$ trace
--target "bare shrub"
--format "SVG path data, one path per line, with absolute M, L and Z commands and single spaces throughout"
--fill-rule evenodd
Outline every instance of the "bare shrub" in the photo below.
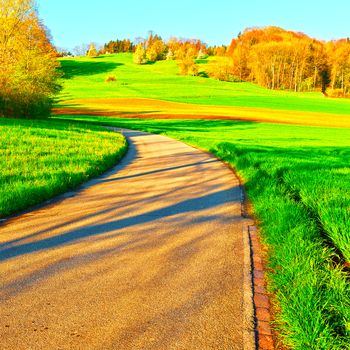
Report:
M 111 82 L 116 82 L 117 80 L 115 76 L 113 75 L 108 76 L 105 80 L 105 82 L 108 82 L 106 83 Z

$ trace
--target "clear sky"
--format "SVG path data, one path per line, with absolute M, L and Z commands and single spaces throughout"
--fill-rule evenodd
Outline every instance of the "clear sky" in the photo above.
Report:
M 327 40 L 345 37 L 350 37 L 350 0 L 200 0 L 79 0 L 38 0 L 39 14 L 53 35 L 55 45 L 68 49 L 80 44 L 93 42 L 104 43 L 114 39 L 145 37 L 150 29 L 166 39 L 172 36 L 187 38 L 197 38 L 211 45 L 229 44 L 230 40 L 247 27 L 274 25 L 291 30 L 300 31 L 315 38 Z

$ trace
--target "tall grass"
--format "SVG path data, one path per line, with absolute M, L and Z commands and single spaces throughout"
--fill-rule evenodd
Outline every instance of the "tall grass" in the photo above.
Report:
M 67 122 L 14 120 L 0 118 L 0 217 L 4 217 L 37 204 L 58 194 L 74 188 L 87 179 L 100 174 L 118 161 L 126 150 L 126 142 L 122 135 L 98 127 L 79 125 Z
M 233 166 L 245 180 L 245 185 L 266 244 L 269 248 L 269 289 L 275 296 L 275 306 L 277 311 L 276 328 L 280 333 L 283 344 L 293 349 L 336 350 L 350 349 L 350 298 L 349 277 L 342 264 L 350 261 L 350 246 L 349 241 L 350 219 L 350 129 L 341 129 L 228 121 L 115 119 L 83 116 L 73 119 L 137 129 L 164 134 L 200 148 L 210 151 Z

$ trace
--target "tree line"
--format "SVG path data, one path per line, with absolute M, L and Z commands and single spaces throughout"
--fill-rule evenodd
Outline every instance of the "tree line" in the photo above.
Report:
M 59 75 L 57 69 L 59 65 L 56 56 L 56 52 L 50 41 L 50 36 L 48 31 L 39 19 L 37 14 L 35 1 L 29 0 L 0 0 L 0 112 L 0 116 L 15 117 L 40 117 L 49 115 L 51 107 L 52 97 L 59 89 L 57 82 Z
M 270 89 L 274 89 L 298 91 L 310 91 L 321 90 L 326 96 L 328 90 L 333 96 L 350 96 L 350 39 L 343 39 L 327 42 L 311 38 L 303 33 L 284 30 L 278 27 L 271 26 L 263 28 L 249 28 L 232 40 L 229 46 L 208 46 L 199 40 L 170 38 L 166 43 L 160 36 L 150 33 L 147 39 L 142 40 L 128 51 L 134 51 L 134 63 L 143 64 L 160 60 L 177 60 L 180 74 L 196 75 L 200 74 L 196 60 L 209 56 L 217 56 L 210 62 L 214 62 L 205 74 L 220 80 L 231 81 L 250 81 Z
M 132 43 L 130 39 L 125 39 L 121 40 L 117 39 L 118 40 L 112 40 L 105 44 L 104 44 L 103 48 L 98 52 L 101 54 L 121 53 L 126 52 L 132 52 L 135 50 L 135 46 L 133 42 Z
M 222 80 L 251 81 L 270 89 L 301 91 L 311 91 L 320 90 L 326 95 L 326 91 L 335 96 L 350 96 L 350 39 L 343 39 L 326 42 L 311 38 L 303 33 L 284 30 L 278 27 L 271 26 L 263 28 L 249 28 L 232 40 L 229 46 L 220 53 L 225 58 L 218 61 L 211 74 Z
M 249 28 L 232 40 L 229 46 L 209 46 L 197 39 L 179 39 L 174 37 L 165 42 L 159 35 L 150 32 L 146 39 L 139 38 L 133 42 L 127 39 L 109 41 L 99 50 L 92 44 L 82 52 L 93 58 L 101 54 L 128 52 L 133 52 L 134 62 L 138 64 L 144 64 L 161 60 L 177 60 L 180 74 L 208 76 L 225 81 L 250 81 L 270 89 L 281 89 L 297 91 L 313 91 L 318 90 L 339 97 L 343 96 L 350 97 L 350 39 L 343 39 L 326 42 L 311 38 L 302 33 L 290 31 L 277 27 L 266 27 L 264 28 Z M 59 90 L 58 80 L 60 76 L 57 50 L 51 44 L 49 32 L 38 17 L 35 0 L 0 0 L 0 116 L 15 117 L 41 117 L 49 115 L 52 103 L 52 98 Z M 198 63 L 209 56 L 213 56 L 206 72 L 200 71 Z
M 197 39 L 180 39 L 173 37 L 166 42 L 163 41 L 161 37 L 156 34 L 155 35 L 151 32 L 147 38 L 147 39 L 142 40 L 136 45 L 134 55 L 134 62 L 138 64 L 143 64 L 151 62 L 155 62 L 161 60 L 177 60 L 181 75 L 198 75 L 198 69 L 195 60 L 208 55 L 207 50 L 208 49 L 206 44 Z
M 346 84 L 345 74 L 350 72 L 350 58 L 349 53 L 340 57 L 337 51 L 345 50 L 350 48 L 348 40 L 343 40 L 328 43 L 313 39 L 302 33 L 287 31 L 278 27 L 267 27 L 265 28 L 252 28 L 246 30 L 236 38 L 232 40 L 226 52 L 231 68 L 231 72 L 242 80 L 253 81 L 264 87 L 272 89 L 284 89 L 298 91 L 311 91 L 319 88 L 324 94 L 329 84 L 334 89 L 342 88 L 343 94 L 348 94 L 350 86 Z M 344 74 L 343 85 L 340 79 L 340 74 Z

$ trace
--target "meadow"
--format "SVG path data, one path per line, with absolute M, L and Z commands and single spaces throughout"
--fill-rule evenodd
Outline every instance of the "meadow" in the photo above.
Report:
M 121 158 L 127 148 L 125 139 L 119 134 L 99 127 L 78 125 L 68 122 L 14 120 L 14 119 L 0 119 L 0 218 L 3 218 L 49 199 L 59 194 L 75 188 L 80 184 L 92 177 L 99 175 L 112 166 Z
M 350 336 L 350 291 L 349 286 L 350 234 L 350 101 L 345 99 L 326 99 L 319 93 L 297 93 L 266 90 L 249 83 L 228 83 L 206 78 L 178 76 L 175 62 L 159 62 L 142 66 L 133 65 L 129 54 L 124 54 L 93 59 L 66 59 L 61 61 L 65 74 L 64 89 L 59 102 L 60 114 L 56 118 L 129 128 L 164 134 L 213 153 L 236 169 L 243 181 L 252 205 L 252 213 L 259 224 L 264 241 L 268 248 L 269 289 L 274 296 L 276 315 L 275 326 L 284 345 L 294 349 L 348 349 Z M 157 100 L 146 110 L 138 109 L 138 99 L 146 100 L 150 99 Z M 116 75 L 117 82 L 105 83 L 107 75 Z M 177 104 L 173 105 L 168 101 L 182 103 L 180 112 Z M 212 113 L 215 120 L 206 120 Z M 216 114 L 216 108 L 225 108 Z M 248 116 L 254 112 L 254 119 Z
M 281 111 L 306 112 L 348 116 L 350 112 L 350 99 L 326 99 L 320 92 L 300 93 L 281 91 L 271 91 L 253 84 L 244 82 L 240 83 L 230 83 L 201 77 L 179 76 L 176 61 L 160 61 L 152 64 L 140 65 L 133 64 L 131 53 L 101 56 L 94 59 L 84 57 L 80 58 L 61 59 L 62 70 L 64 74 L 64 89 L 59 98 L 59 106 L 65 106 L 77 107 L 86 105 L 84 100 L 98 98 L 111 99 L 130 98 L 153 99 L 191 104 L 215 107 L 219 106 L 240 107 L 247 111 L 262 109 L 260 113 L 265 114 L 276 110 Z M 104 81 L 110 76 L 114 76 L 117 81 L 108 83 Z M 152 110 L 162 115 L 162 106 Z M 204 70 L 207 65 L 202 63 L 199 70 Z M 207 113 L 212 114 L 214 109 L 210 109 Z M 168 114 L 172 111 L 168 109 L 164 111 Z M 138 114 L 143 111 L 137 110 Z M 144 111 L 148 113 L 152 111 Z

